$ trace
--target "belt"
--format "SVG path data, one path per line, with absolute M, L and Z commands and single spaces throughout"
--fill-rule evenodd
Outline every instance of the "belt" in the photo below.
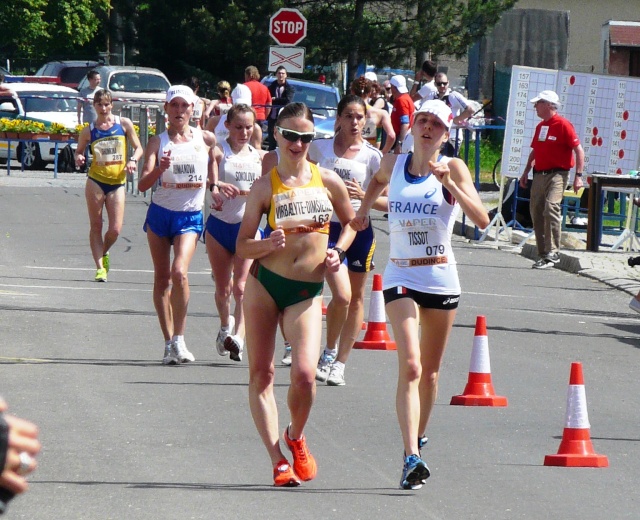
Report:
M 562 173 L 566 173 L 569 171 L 568 170 L 560 168 L 554 168 L 556 169 L 542 170 L 534 170 L 534 175 L 537 174 L 547 175 L 548 174 Z

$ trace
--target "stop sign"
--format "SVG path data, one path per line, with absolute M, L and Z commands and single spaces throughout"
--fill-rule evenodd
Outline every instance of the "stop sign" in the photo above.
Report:
M 297 44 L 307 36 L 307 20 L 298 9 L 284 8 L 280 8 L 270 19 L 269 35 L 280 45 L 287 46 L 293 46 Z

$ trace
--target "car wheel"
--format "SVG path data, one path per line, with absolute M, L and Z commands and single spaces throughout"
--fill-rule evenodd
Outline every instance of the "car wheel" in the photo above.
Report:
M 46 163 L 42 160 L 38 143 L 30 141 L 25 142 L 20 144 L 17 151 L 18 155 L 22 162 L 25 169 L 37 170 L 45 168 Z

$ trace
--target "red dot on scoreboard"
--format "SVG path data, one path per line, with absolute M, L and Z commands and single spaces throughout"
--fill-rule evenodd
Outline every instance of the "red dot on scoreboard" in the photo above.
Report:
M 603 145 L 603 141 L 602 137 L 599 137 L 597 141 L 598 146 L 602 146 Z
M 592 132 L 594 136 L 597 136 L 598 134 L 598 129 L 597 127 L 593 127 Z
M 620 136 L 622 140 L 626 139 L 627 134 L 626 131 L 627 130 L 622 130 Z
M 620 149 L 618 155 L 620 159 L 624 158 L 624 150 Z
M 619 168 L 616 170 L 616 174 L 620 175 L 622 174 L 622 170 Z
M 591 141 L 593 146 L 596 146 L 598 142 L 598 141 L 597 137 L 594 136 Z
M 629 116 L 629 112 L 628 111 L 624 111 L 623 114 L 623 118 L 625 121 L 628 120 Z
M 571 85 L 574 85 L 576 80 L 575 76 L 571 76 L 569 81 Z

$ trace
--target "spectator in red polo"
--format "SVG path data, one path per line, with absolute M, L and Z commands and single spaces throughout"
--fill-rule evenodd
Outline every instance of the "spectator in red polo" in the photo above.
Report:
M 245 70 L 245 85 L 251 90 L 252 96 L 252 106 L 256 113 L 256 122 L 261 123 L 267 119 L 267 113 L 270 112 L 272 101 L 271 93 L 267 87 L 260 82 L 260 75 L 258 69 L 254 66 L 248 66 Z
M 393 128 L 396 134 L 396 141 L 392 150 L 397 154 L 401 153 L 403 140 L 408 133 L 413 121 L 413 114 L 415 110 L 415 106 L 406 86 L 406 79 L 400 75 L 395 75 L 390 80 L 390 85 L 392 90 L 393 102 L 393 109 L 391 115 L 391 120 Z
M 575 164 L 575 176 L 573 182 L 573 188 L 576 193 L 583 186 L 582 179 L 584 164 L 584 152 L 579 139 L 571 122 L 557 114 L 560 106 L 559 97 L 555 91 L 545 90 L 531 100 L 535 108 L 537 116 L 542 120 L 536 127 L 531 144 L 532 149 L 519 183 L 524 189 L 527 185 L 529 172 L 533 169 L 533 179 L 531 187 L 530 207 L 539 259 L 531 266 L 536 269 L 545 269 L 560 262 L 559 252 L 561 240 L 561 204 L 564 192 L 568 183 L 569 171 Z

